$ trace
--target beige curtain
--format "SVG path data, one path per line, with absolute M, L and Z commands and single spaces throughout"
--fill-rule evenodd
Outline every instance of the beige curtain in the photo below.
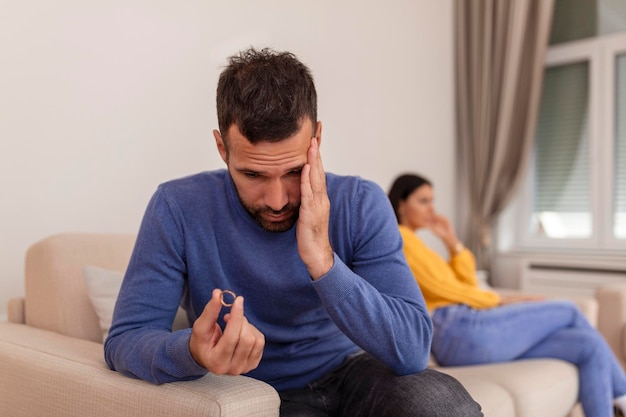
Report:
M 495 221 L 514 193 L 524 173 L 532 147 L 540 98 L 544 60 L 552 17 L 554 0 L 456 0 L 456 67 L 457 125 L 460 202 L 464 213 L 462 221 L 466 233 L 462 233 L 466 246 L 476 254 L 478 268 L 489 269 L 490 233 Z

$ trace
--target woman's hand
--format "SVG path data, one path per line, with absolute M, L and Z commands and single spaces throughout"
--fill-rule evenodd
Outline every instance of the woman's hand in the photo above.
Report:
M 460 243 L 454 230 L 449 220 L 445 217 L 435 213 L 433 215 L 433 219 L 429 228 L 435 235 L 441 239 L 448 249 L 451 254 L 456 254 L 458 245 Z
M 517 294 L 515 295 L 500 295 L 500 305 L 514 304 L 515 303 L 535 301 L 541 301 L 545 300 L 545 297 L 537 295 L 521 294 Z

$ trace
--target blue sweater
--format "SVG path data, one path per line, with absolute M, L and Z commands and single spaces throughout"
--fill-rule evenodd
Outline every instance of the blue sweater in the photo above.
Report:
M 107 365 L 123 374 L 156 383 L 194 379 L 208 373 L 192 357 L 188 348 L 191 328 L 172 332 L 171 326 L 178 307 L 182 304 L 191 323 L 200 315 L 214 288 L 227 289 L 245 297 L 245 316 L 265 336 L 266 344 L 260 366 L 246 375 L 265 381 L 279 390 L 302 388 L 335 368 L 350 354 L 364 349 L 400 375 L 418 372 L 425 368 L 429 357 L 432 325 L 421 293 L 403 255 L 401 238 L 388 198 L 376 184 L 359 178 L 327 174 L 327 185 L 331 206 L 329 231 L 336 262 L 330 271 L 317 281 L 313 281 L 298 254 L 295 227 L 284 233 L 267 232 L 254 221 L 241 205 L 231 178 L 225 169 L 171 181 L 158 187 L 147 208 L 115 308 L 113 323 L 104 348 Z M 218 323 L 224 328 L 223 315 L 229 310 L 224 307 Z

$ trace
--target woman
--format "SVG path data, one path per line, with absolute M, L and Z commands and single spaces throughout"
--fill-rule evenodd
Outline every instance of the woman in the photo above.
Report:
M 453 366 L 500 362 L 526 358 L 558 358 L 578 366 L 580 378 L 579 398 L 586 416 L 613 417 L 613 403 L 626 415 L 626 375 L 603 337 L 592 327 L 574 304 L 566 301 L 541 301 L 537 298 L 523 297 L 505 297 L 477 285 L 474 255 L 461 244 L 448 220 L 435 212 L 433 205 L 433 188 L 429 181 L 417 175 L 408 174 L 398 177 L 394 182 L 388 195 L 396 215 L 403 240 L 405 256 L 422 290 L 434 324 L 432 352 L 442 366 Z M 425 245 L 414 232 L 425 227 L 444 242 L 450 254 L 449 262 Z

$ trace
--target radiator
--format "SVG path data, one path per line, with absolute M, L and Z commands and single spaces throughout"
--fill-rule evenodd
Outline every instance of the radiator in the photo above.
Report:
M 551 262 L 544 260 L 531 260 L 522 261 L 521 287 L 530 292 L 559 295 L 571 295 L 594 296 L 596 288 L 603 285 L 626 284 L 626 261 L 623 265 L 583 265 L 574 263 L 558 262 Z

